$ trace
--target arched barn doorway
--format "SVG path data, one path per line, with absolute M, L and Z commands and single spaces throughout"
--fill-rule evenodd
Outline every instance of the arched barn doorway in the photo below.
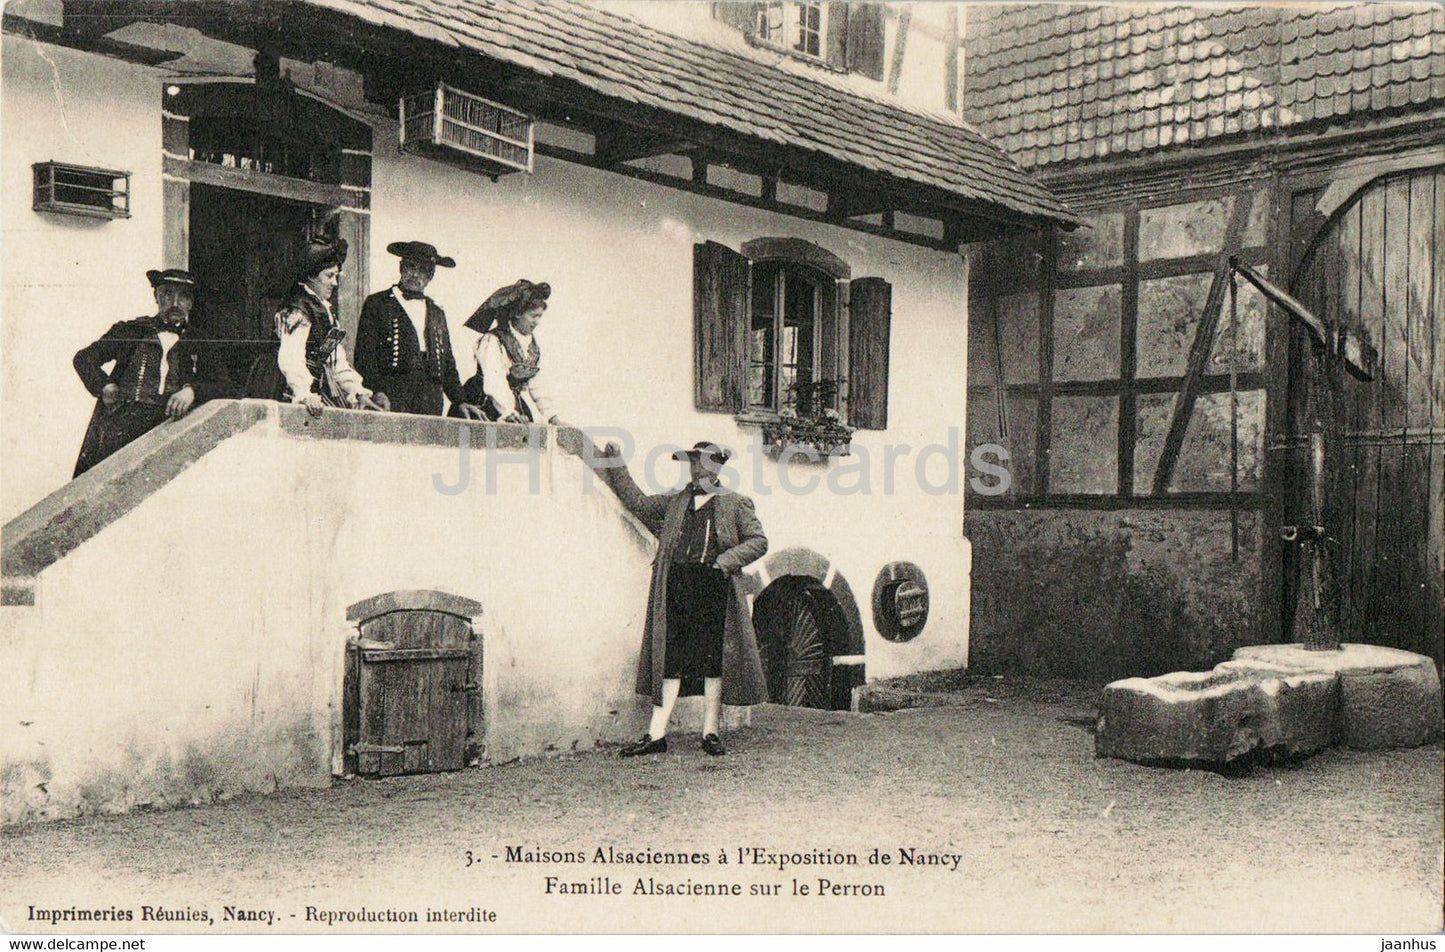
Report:
M 1445 316 L 1445 167 L 1435 166 L 1376 179 L 1331 209 L 1319 191 L 1296 193 L 1296 208 L 1330 211 L 1323 224 L 1297 210 L 1296 244 L 1310 248 L 1289 290 L 1336 333 L 1349 333 L 1370 343 L 1377 352 L 1369 381 L 1326 363 L 1302 326 L 1289 324 L 1281 364 L 1289 372 L 1272 443 L 1281 524 L 1288 526 L 1324 525 L 1328 558 L 1318 557 L 1314 545 L 1284 544 L 1278 561 L 1282 641 L 1301 640 L 1315 613 L 1327 615 L 1330 601 L 1336 601 L 1339 640 L 1389 646 L 1445 659 L 1445 594 L 1441 593 L 1445 555 L 1445 350 L 1441 346 Z M 1320 445 L 1317 462 L 1311 439 Z
M 753 618 L 767 683 L 770 702 L 828 710 L 850 709 L 852 688 L 862 683 L 862 665 L 835 665 L 835 659 L 852 654 L 849 647 L 849 628 L 843 611 L 832 592 L 812 576 L 790 575 L 774 580 L 754 601 Z

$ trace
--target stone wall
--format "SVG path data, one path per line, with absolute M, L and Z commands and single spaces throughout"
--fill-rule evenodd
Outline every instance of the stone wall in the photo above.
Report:
M 1230 518 L 1226 512 L 1092 511 L 1051 510 L 971 512 L 965 527 L 975 549 L 970 669 L 978 673 L 1023 673 L 1105 681 L 1128 676 L 1150 676 L 1174 670 L 1207 668 L 1228 658 L 1235 647 L 1255 643 L 1260 564 L 1258 512 L 1241 512 L 1239 557 L 1233 559 Z

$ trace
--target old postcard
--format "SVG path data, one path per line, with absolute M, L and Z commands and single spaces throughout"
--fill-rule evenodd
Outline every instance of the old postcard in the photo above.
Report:
M 10 0 L 2 21 L 3 295 L 0 670 L 0 930 L 17 935 L 270 935 L 600 933 L 1436 933 L 1442 928 L 1441 679 L 1445 534 L 1445 10 L 1427 4 L 1202 5 L 434 0 Z

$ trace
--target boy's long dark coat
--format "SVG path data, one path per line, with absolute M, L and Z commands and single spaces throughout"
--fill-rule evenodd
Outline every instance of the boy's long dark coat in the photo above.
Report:
M 732 590 L 726 614 L 723 655 L 723 702 L 732 705 L 753 705 L 767 701 L 766 685 L 740 569 L 766 554 L 768 543 L 750 497 L 720 490 L 713 500 L 715 530 L 720 551 L 716 562 L 728 575 Z M 658 548 L 652 571 L 648 606 L 636 683 L 637 694 L 651 696 L 654 704 L 661 704 L 664 658 L 667 630 L 666 593 L 671 556 L 680 539 L 684 515 L 692 501 L 689 492 L 651 495 L 643 493 L 625 469 L 606 470 L 608 481 L 626 507 L 658 537 Z

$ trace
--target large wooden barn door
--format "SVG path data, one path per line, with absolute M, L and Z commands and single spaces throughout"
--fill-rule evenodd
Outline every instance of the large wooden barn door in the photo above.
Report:
M 1376 181 L 1340 210 L 1321 235 L 1299 273 L 1293 291 L 1326 325 L 1359 331 L 1379 352 L 1373 381 L 1364 382 L 1341 372 L 1323 373 L 1301 328 L 1291 334 L 1287 421 L 1290 450 L 1282 513 L 1285 523 L 1301 524 L 1309 514 L 1311 456 L 1309 419 L 1328 407 L 1322 506 L 1333 590 L 1323 596 L 1337 598 L 1341 640 L 1392 646 L 1441 658 L 1445 638 L 1444 543 L 1445 417 L 1445 172 L 1438 168 Z M 1298 621 L 1315 597 L 1315 569 L 1300 547 L 1286 546 L 1282 576 L 1286 637 L 1300 638 Z

